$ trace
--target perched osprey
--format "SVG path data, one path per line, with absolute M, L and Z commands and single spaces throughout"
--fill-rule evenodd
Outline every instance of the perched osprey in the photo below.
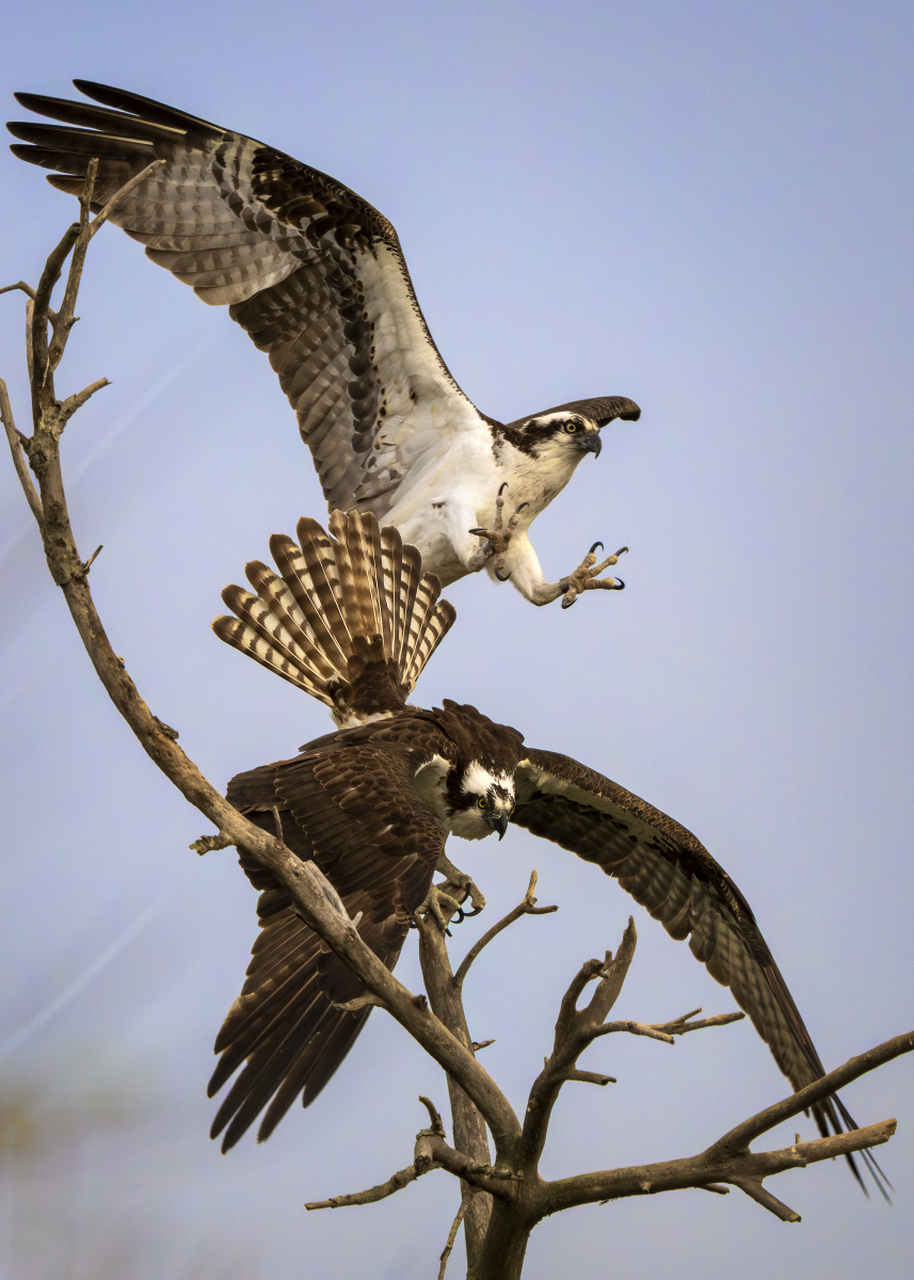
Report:
M 421 573 L 419 553 L 369 515 L 333 513 L 330 538 L 311 518 L 298 523 L 299 542 L 276 534 L 270 543 L 281 577 L 258 561 L 245 568 L 256 594 L 232 585 L 222 595 L 234 615 L 213 622 L 218 636 L 328 705 L 340 729 L 301 747 L 301 754 L 237 775 L 228 786 L 227 798 L 256 823 L 273 833 L 278 816 L 286 844 L 302 859 L 313 859 L 336 888 L 366 943 L 393 969 L 413 913 L 425 906 L 436 865 L 450 876 L 455 870 L 444 855 L 449 834 L 477 840 L 517 824 L 581 856 L 612 876 L 678 940 L 690 938 L 690 949 L 716 980 L 730 987 L 795 1090 L 824 1075 L 823 1064 L 746 901 L 732 880 L 688 830 L 624 788 L 565 755 L 527 747 L 518 730 L 494 723 L 474 708 L 450 702 L 429 712 L 406 703 L 423 667 L 456 617 L 432 576 Z M 266 1106 L 258 1137 L 266 1138 L 299 1095 L 307 1107 L 324 1087 L 354 1042 L 369 1013 L 338 1008 L 362 993 L 361 983 L 294 912 L 288 892 L 257 862 L 243 854 L 241 864 L 260 893 L 260 930 L 241 995 L 230 1011 L 215 1043 L 222 1056 L 209 1086 L 212 1095 L 241 1067 L 211 1130 L 229 1149 Z M 812 1108 L 821 1133 L 857 1126 L 837 1096 Z
M 330 509 L 370 511 L 420 549 L 424 569 L 435 573 L 444 585 L 485 566 L 494 577 L 507 578 L 537 606 L 562 597 L 565 608 L 584 590 L 625 585 L 599 576 L 617 557 L 595 564 L 596 542 L 576 571 L 548 584 L 527 535 L 530 523 L 567 484 L 582 457 L 600 452 L 600 429 L 616 418 L 636 420 L 641 410 L 629 398 L 607 397 L 569 402 L 504 425 L 479 412 L 449 374 L 425 324 L 395 230 L 384 216 L 338 181 L 266 145 L 141 96 L 80 79 L 75 87 L 105 107 L 24 93 L 15 95 L 22 106 L 65 124 L 10 123 L 10 132 L 30 145 L 11 147 L 17 157 L 60 173 L 48 180 L 66 193 L 81 194 L 90 159 L 100 159 L 92 204 L 97 208 L 155 159 L 164 163 L 122 200 L 110 219 L 143 244 L 150 259 L 171 271 L 210 305 L 229 305 L 231 315 L 270 357 L 312 456 Z M 505 522 L 496 500 L 503 488 L 512 514 Z

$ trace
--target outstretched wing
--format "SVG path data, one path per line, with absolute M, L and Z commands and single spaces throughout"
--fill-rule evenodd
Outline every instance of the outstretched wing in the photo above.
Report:
M 443 453 L 455 432 L 478 432 L 489 442 L 488 425 L 449 374 L 424 322 L 393 225 L 372 206 L 339 182 L 268 146 L 139 95 L 79 79 L 76 88 L 104 106 L 21 93 L 15 96 L 23 106 L 62 124 L 11 122 L 10 131 L 27 144 L 11 148 L 18 157 L 56 172 L 52 185 L 78 195 L 92 157 L 100 158 L 93 203 L 97 206 L 156 158 L 164 164 L 126 197 L 110 219 L 146 246 L 147 256 L 191 286 L 206 303 L 230 306 L 230 314 L 268 356 L 295 411 L 331 510 L 357 507 L 382 517 L 392 506 L 402 476 Z
M 351 735 L 334 735 L 327 746 L 238 775 L 229 785 L 227 798 L 261 827 L 275 832 L 274 806 L 279 814 L 285 842 L 301 859 L 313 859 L 335 887 L 351 917 L 362 914 L 357 926 L 363 939 L 391 970 L 397 962 L 412 912 L 425 898 L 446 838 L 417 797 L 413 780 L 416 766 L 433 755 L 421 746 L 412 749 L 361 741 Z M 295 913 L 289 895 L 260 864 L 243 854 L 240 862 L 255 886 L 262 891 L 257 910 L 261 931 L 255 943 L 244 987 L 220 1030 L 214 1049 L 222 1055 L 208 1087 L 211 1097 L 244 1064 L 214 1119 L 212 1137 L 225 1130 L 222 1148 L 228 1151 L 266 1106 L 257 1138 L 265 1139 L 300 1094 L 305 1106 L 312 1102 L 346 1056 L 365 1022 L 369 1009 L 353 1014 L 336 1007 L 363 994 L 360 982 Z
M 728 986 L 796 1091 L 826 1073 L 798 1010 L 743 894 L 693 834 L 674 820 L 615 783 L 566 756 L 533 749 L 520 764 L 515 775 L 517 802 L 512 821 L 600 866 L 656 918 L 675 940 L 689 939 L 690 948 L 718 982 Z M 846 1126 L 857 1127 L 839 1099 L 833 1098 L 812 1109 L 822 1135 L 843 1131 L 836 1110 Z

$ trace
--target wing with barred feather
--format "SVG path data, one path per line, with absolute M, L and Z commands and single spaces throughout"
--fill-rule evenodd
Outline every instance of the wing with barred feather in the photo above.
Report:
M 675 940 L 689 939 L 690 949 L 719 983 L 728 986 L 796 1091 L 826 1073 L 801 1016 L 742 892 L 692 833 L 671 818 L 617 784 L 565 755 L 530 749 L 515 773 L 517 804 L 511 821 L 599 866 L 651 913 Z M 822 1135 L 858 1126 L 836 1096 L 811 1109 Z
M 302 435 L 312 454 L 329 508 L 370 510 L 382 517 L 392 506 L 404 475 L 428 456 L 439 454 L 456 432 L 476 431 L 489 443 L 489 424 L 459 388 L 435 346 L 421 312 L 395 229 L 382 214 L 340 182 L 263 143 L 134 93 L 78 79 L 75 87 L 102 106 L 26 93 L 15 94 L 21 106 L 61 123 L 11 122 L 8 129 L 24 143 L 11 148 L 20 159 L 57 172 L 48 180 L 61 191 L 80 194 L 91 158 L 100 159 L 93 199 L 96 208 L 156 159 L 164 164 L 129 193 L 110 218 L 146 247 L 148 257 L 186 283 L 208 304 L 225 306 L 269 359 L 297 416 Z
M 407 713 L 401 718 L 335 735 L 297 757 L 240 774 L 230 782 L 226 797 L 253 821 L 273 833 L 278 812 L 286 845 L 303 860 L 313 859 L 335 887 L 365 942 L 392 971 L 409 927 L 410 915 L 425 898 L 446 837 L 414 790 L 415 771 L 448 745 L 426 719 Z M 222 1055 L 208 1087 L 211 1097 L 241 1068 L 213 1122 L 212 1137 L 224 1132 L 222 1150 L 231 1148 L 265 1107 L 257 1138 L 266 1139 L 299 1095 L 305 1107 L 313 1101 L 344 1059 L 365 1023 L 369 1010 L 352 1013 L 337 1007 L 363 994 L 361 983 L 295 913 L 288 893 L 254 860 L 242 854 L 241 863 L 255 887 L 262 891 L 258 906 L 260 929 L 242 991 L 220 1030 L 214 1049 Z

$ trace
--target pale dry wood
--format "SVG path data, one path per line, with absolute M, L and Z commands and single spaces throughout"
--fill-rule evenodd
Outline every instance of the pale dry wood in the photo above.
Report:
M 461 989 L 471 966 L 485 947 L 506 928 L 523 915 L 540 915 L 553 913 L 558 910 L 558 906 L 536 907 L 537 900 L 533 895 L 537 880 L 537 872 L 533 870 L 524 900 L 491 928 L 473 945 L 464 958 L 454 976 L 454 984 L 458 991 Z

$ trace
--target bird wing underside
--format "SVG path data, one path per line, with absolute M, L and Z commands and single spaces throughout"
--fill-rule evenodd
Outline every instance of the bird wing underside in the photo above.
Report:
M 795 1090 L 825 1074 L 820 1058 L 746 900 L 732 880 L 688 830 L 635 795 L 570 758 L 545 751 L 530 751 L 517 772 L 517 804 L 512 821 L 600 866 L 656 918 L 675 940 L 689 939 L 690 948 L 717 981 L 729 987 Z M 827 1120 L 838 1133 L 841 1129 L 831 1100 L 813 1111 L 821 1132 L 828 1133 Z
M 76 81 L 77 88 L 105 106 L 17 93 L 20 104 L 59 123 L 13 122 L 9 130 L 26 144 L 11 148 L 19 158 L 57 172 L 49 180 L 61 190 L 79 195 L 90 159 L 100 159 L 93 200 L 96 208 L 155 159 L 164 164 L 125 198 L 110 219 L 146 247 L 148 257 L 191 286 L 206 303 L 231 306 L 230 314 L 267 354 L 297 415 L 331 510 L 358 507 L 381 516 L 392 507 L 405 472 L 442 452 L 442 435 L 468 429 L 488 440 L 488 425 L 453 380 L 425 324 L 394 228 L 382 214 L 340 182 L 262 143 L 140 96 L 87 81 Z
M 414 760 L 428 757 L 392 746 L 358 742 L 341 747 L 337 744 L 238 775 L 228 787 L 227 798 L 265 830 L 275 833 L 278 812 L 284 841 L 301 859 L 314 860 L 333 884 L 352 918 L 362 913 L 357 926 L 361 937 L 390 970 L 396 964 L 413 910 L 423 901 L 446 838 L 414 791 Z M 258 906 L 261 932 L 255 941 L 244 987 L 221 1028 L 214 1048 L 222 1055 L 209 1085 L 210 1097 L 242 1066 L 214 1120 L 213 1137 L 225 1130 L 223 1150 L 230 1148 L 266 1106 L 258 1136 L 265 1139 L 300 1094 L 305 1106 L 315 1098 L 345 1057 L 367 1018 L 367 1009 L 354 1014 L 336 1007 L 363 994 L 362 984 L 295 913 L 289 895 L 255 859 L 242 853 L 240 863 L 261 894 Z

